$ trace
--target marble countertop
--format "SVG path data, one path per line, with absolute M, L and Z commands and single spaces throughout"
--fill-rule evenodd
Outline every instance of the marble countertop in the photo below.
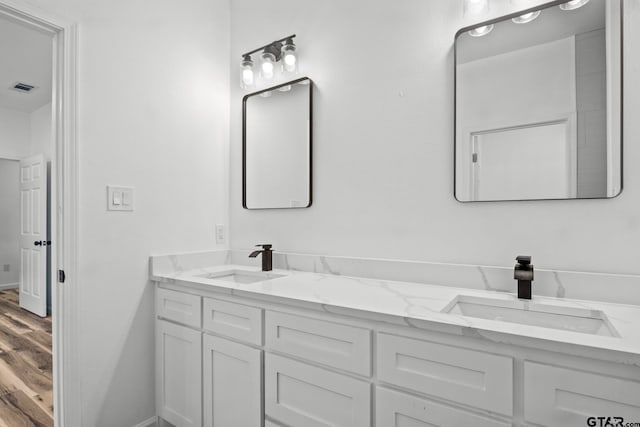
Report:
M 463 334 L 499 341 L 522 344 L 533 339 L 556 344 L 571 345 L 619 354 L 612 358 L 619 362 L 640 365 L 640 306 L 561 298 L 534 296 L 530 303 L 567 309 L 602 311 L 619 336 L 603 336 L 558 329 L 472 317 L 444 312 L 454 299 L 462 295 L 517 303 L 525 307 L 528 302 L 520 302 L 514 294 L 510 293 L 427 284 L 363 278 L 276 269 L 272 272 L 284 276 L 249 284 L 242 284 L 203 277 L 203 275 L 236 269 L 257 272 L 259 268 L 242 265 L 225 264 L 216 266 L 180 271 L 152 273 L 151 280 L 183 286 L 198 290 L 204 289 L 244 297 L 270 300 L 288 304 L 314 304 L 326 312 L 344 314 L 346 310 L 354 310 L 360 313 L 379 314 L 396 317 L 403 325 L 425 328 L 426 324 L 455 326 L 462 329 Z M 503 339 L 499 336 L 520 338 L 520 340 Z

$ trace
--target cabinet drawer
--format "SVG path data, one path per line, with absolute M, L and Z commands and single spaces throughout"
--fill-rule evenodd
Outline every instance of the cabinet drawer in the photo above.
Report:
M 367 329 L 349 326 L 341 324 L 267 311 L 265 321 L 266 347 L 330 366 L 366 376 L 371 376 L 371 331 Z
M 376 425 L 387 427 L 402 427 L 406 426 L 419 427 L 430 427 L 434 426 L 447 427 L 469 426 L 480 427 L 510 427 L 511 424 L 498 421 L 462 410 L 388 389 L 376 387 Z
M 588 417 L 621 417 L 630 422 L 640 422 L 640 381 L 619 378 L 530 362 L 525 362 L 524 372 L 525 396 L 525 420 L 531 422 L 547 426 L 586 426 Z
M 471 406 L 502 414 L 511 416 L 513 412 L 513 362 L 511 358 L 442 344 L 378 333 L 378 378 L 382 381 Z
M 156 288 L 156 310 L 159 317 L 177 322 L 197 328 L 201 327 L 201 297 L 194 295 L 164 289 Z
M 203 305 L 203 329 L 253 344 L 261 346 L 263 342 L 262 331 L 262 309 L 224 301 L 208 298 L 204 298 Z
M 369 383 L 268 353 L 265 357 L 265 413 L 271 417 L 291 426 L 320 427 L 370 427 L 371 396 Z

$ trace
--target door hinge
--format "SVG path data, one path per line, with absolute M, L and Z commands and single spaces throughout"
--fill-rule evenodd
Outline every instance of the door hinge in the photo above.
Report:
M 64 271 L 65 270 L 58 270 L 58 282 L 60 283 L 64 283 L 66 279 L 66 275 Z
M 472 161 L 473 163 L 477 163 L 478 161 L 478 155 L 477 153 L 473 153 L 472 156 Z

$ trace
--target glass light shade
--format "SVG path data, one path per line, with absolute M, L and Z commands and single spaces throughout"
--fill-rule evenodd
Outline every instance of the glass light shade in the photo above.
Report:
M 298 56 L 296 51 L 296 47 L 291 41 L 291 44 L 288 43 L 283 46 L 282 51 L 282 64 L 284 72 L 294 74 L 298 72 Z
M 473 37 L 479 37 L 484 36 L 488 34 L 493 30 L 494 26 L 493 24 L 489 25 L 485 25 L 468 31 L 468 34 Z
M 561 4 L 560 3 L 559 8 L 566 11 L 570 10 L 574 10 L 579 8 L 585 5 L 590 1 L 588 0 L 572 0 L 565 3 Z
M 245 57 L 241 64 L 241 79 L 240 86 L 244 89 L 249 89 L 255 86 L 255 78 L 254 65 L 253 61 L 249 58 Z
M 512 18 L 512 22 L 516 23 L 517 24 L 522 24 L 531 22 L 537 18 L 540 15 L 541 11 L 533 11 L 535 12 L 530 12 L 519 16 L 514 18 Z
M 266 80 L 270 80 L 274 78 L 275 72 L 275 66 L 276 60 L 275 55 L 269 52 L 263 52 L 261 56 L 262 61 L 261 64 L 261 75 L 262 79 Z
M 463 5 L 463 12 L 464 16 L 476 16 L 488 13 L 489 9 L 489 0 L 464 0 Z

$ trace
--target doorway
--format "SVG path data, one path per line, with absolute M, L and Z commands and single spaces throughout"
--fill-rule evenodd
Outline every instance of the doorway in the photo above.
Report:
M 18 289 L 6 289 L 0 300 L 0 306 L 7 315 L 4 320 L 19 329 L 10 340 L 10 353 L 0 348 L 0 365 L 9 366 L 8 361 L 23 361 L 41 370 L 39 374 L 52 379 L 52 386 L 48 388 L 45 380 L 35 374 L 28 378 L 21 370 L 22 377 L 15 375 L 15 384 L 5 387 L 2 382 L 11 377 L 9 370 L 0 371 L 0 408 L 8 418 L 3 420 L 0 413 L 0 425 L 49 425 L 74 427 L 82 425 L 80 406 L 80 386 L 77 337 L 76 279 L 77 275 L 77 160 L 76 137 L 76 82 L 77 30 L 76 25 L 22 0 L 0 0 L 0 23 L 19 26 L 33 37 L 44 37 L 52 60 L 47 70 L 36 66 L 33 70 L 46 71 L 50 74 L 50 88 L 44 88 L 21 78 L 8 84 L 0 78 L 0 92 L 10 85 L 12 89 L 32 91 L 33 95 L 50 95 L 50 108 L 41 115 L 49 119 L 50 127 L 31 126 L 27 139 L 29 150 L 11 159 L 21 161 L 19 176 L 21 189 L 20 209 L 23 209 L 22 196 L 29 190 L 39 189 L 30 193 L 29 215 L 20 219 L 20 231 L 22 235 L 25 217 L 29 219 L 30 232 L 37 226 L 37 240 L 33 234 L 24 243 L 24 256 L 29 254 L 32 262 L 25 271 L 39 271 L 33 275 L 44 275 L 49 284 L 50 310 L 51 316 L 43 318 L 19 307 L 21 296 Z M 27 49 L 15 49 L 23 39 L 1 37 L 0 42 L 15 50 L 17 55 L 28 56 L 34 53 Z M 14 136 L 0 140 L 0 150 L 20 140 Z M 38 308 L 42 305 L 43 290 L 34 293 L 33 281 L 26 290 L 38 297 Z M 36 212 L 42 213 L 43 205 L 49 205 L 49 223 L 46 222 L 46 206 L 43 216 L 29 216 Z M 0 68 L 11 69 L 15 62 L 2 58 Z M 44 355 L 50 347 L 51 372 L 46 372 L 47 361 Z M 30 139 L 43 135 L 41 149 Z M 32 352 L 28 350 L 27 338 L 33 338 L 35 342 Z M 3 327 L 0 317 L 0 339 L 8 329 Z M 35 399 L 27 399 L 20 393 L 22 385 L 24 394 L 28 396 L 30 392 Z M 25 411 L 29 417 L 28 422 L 21 417 Z M 38 197 L 44 192 L 48 193 L 46 198 Z M 41 178 L 48 178 L 49 186 Z
M 31 425 L 54 426 L 53 385 L 53 346 L 51 312 L 51 238 L 49 231 L 51 222 L 49 185 L 53 147 L 52 109 L 53 93 L 53 36 L 18 21 L 0 15 L 0 159 L 0 265 L 0 402 L 0 425 Z

